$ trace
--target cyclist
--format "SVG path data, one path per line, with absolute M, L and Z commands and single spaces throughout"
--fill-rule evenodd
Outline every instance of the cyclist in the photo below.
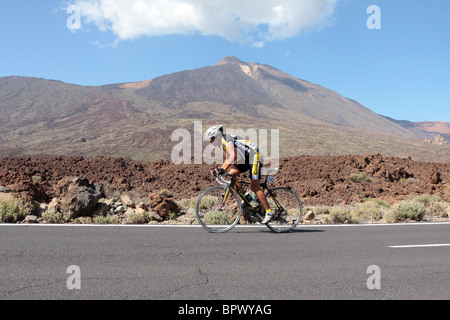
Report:
M 261 169 L 262 165 L 260 159 L 259 148 L 249 141 L 233 135 L 223 134 L 223 126 L 220 125 L 209 128 L 206 132 L 206 138 L 216 147 L 221 147 L 226 153 L 226 159 L 222 166 L 217 168 L 212 171 L 221 174 L 225 173 L 228 170 L 236 179 L 241 174 L 251 170 L 251 184 L 250 188 L 252 192 L 254 192 L 264 207 L 266 212 L 265 219 L 260 223 L 265 224 L 270 222 L 273 216 L 273 213 L 263 192 L 260 187 L 261 173 Z M 245 193 L 241 184 L 236 183 L 236 185 L 242 193 Z

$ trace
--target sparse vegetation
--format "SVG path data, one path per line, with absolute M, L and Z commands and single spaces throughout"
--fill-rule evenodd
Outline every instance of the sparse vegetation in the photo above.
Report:
M 34 175 L 33 177 L 32 175 L 32 180 L 36 182 L 40 182 L 42 181 L 42 177 L 38 175 Z
M 195 205 L 196 205 L 197 198 L 183 198 L 183 199 L 176 201 L 176 202 L 180 208 L 186 210 L 190 208 L 195 209 Z
M 320 224 L 346 224 L 369 223 L 394 223 L 412 221 L 412 222 L 423 221 L 445 221 L 449 219 L 450 203 L 441 201 L 441 197 L 432 196 L 426 194 L 408 198 L 391 206 L 385 200 L 368 198 L 362 202 L 353 205 L 343 206 L 327 206 L 305 207 L 305 212 L 312 211 L 316 215 L 313 223 Z
M 448 219 L 448 211 L 450 207 L 450 203 L 442 202 L 440 197 L 424 194 L 419 196 L 406 198 L 408 199 L 395 205 L 391 211 L 387 214 L 386 219 L 387 222 L 402 222 L 407 220 L 418 221 L 426 220 L 429 221 L 444 219 Z
M 358 173 L 352 174 L 346 177 L 346 180 L 349 181 L 356 183 L 367 182 L 372 182 L 373 180 L 364 172 L 360 173 Z
M 331 209 L 330 213 L 325 219 L 325 223 L 328 224 L 357 224 L 360 222 L 359 221 L 351 211 L 350 208 L 345 208 L 338 206 L 336 207 Z
M 162 190 L 158 191 L 158 194 L 163 195 L 169 198 L 172 198 L 173 196 L 172 192 L 170 190 L 166 189 L 160 189 Z
M 365 198 L 367 199 L 364 199 L 363 203 L 372 203 L 372 202 L 378 205 L 386 208 L 390 208 L 390 206 L 387 202 L 380 199 L 369 198 Z
M 172 221 L 176 220 L 179 215 L 179 214 L 176 213 L 171 211 L 172 212 L 169 212 L 168 216 L 168 220 L 171 221 Z
M 426 206 L 426 211 L 425 216 L 430 218 L 433 219 L 434 217 L 439 219 L 440 218 L 449 218 L 447 208 L 450 208 L 450 204 L 446 203 L 437 202 L 433 202 Z
M 372 223 L 376 221 L 381 221 L 387 213 L 390 207 L 385 201 L 378 199 L 366 199 L 361 203 L 356 205 L 352 212 L 353 216 L 357 218 L 361 222 L 368 223 Z
M 60 212 L 54 211 L 47 211 L 43 213 L 41 218 L 42 218 L 44 223 L 53 224 L 55 224 L 64 223 L 64 219 L 62 214 Z
M 126 215 L 127 219 L 133 224 L 145 224 L 149 222 L 150 220 L 150 216 L 148 212 L 134 212 L 130 214 L 128 214 Z
M 415 178 L 400 178 L 399 182 L 403 184 L 414 184 L 419 182 L 419 180 Z
M 118 216 L 116 215 L 109 215 L 105 216 L 97 216 L 93 218 L 93 223 L 96 224 L 119 224 L 120 222 L 120 220 Z
M 319 206 L 315 207 L 311 207 L 313 208 L 307 207 L 305 209 L 306 212 L 308 209 L 312 209 L 315 214 L 322 214 L 326 215 L 330 213 L 332 208 L 331 206 Z
M 13 199 L 4 200 L 0 201 L 0 221 L 6 223 L 16 223 L 24 220 L 26 216 L 31 214 L 34 210 L 34 204 L 25 200 L 22 198 L 11 198 Z
M 428 194 L 424 194 L 419 196 L 411 198 L 412 197 L 407 198 L 407 200 L 415 202 L 419 202 L 425 204 L 429 204 L 439 202 L 442 200 L 440 197 L 436 196 L 432 196 Z
M 233 223 L 233 221 L 229 216 L 228 214 L 222 211 L 211 211 L 213 212 L 208 212 L 205 216 L 203 220 L 206 224 L 218 224 L 218 225 L 222 224 L 224 225 Z
M 213 196 L 204 196 L 199 204 L 199 209 L 206 209 L 210 208 L 214 206 L 218 203 L 218 198 Z M 195 205 L 194 206 L 195 208 Z
M 409 219 L 410 220 L 420 221 L 425 213 L 426 209 L 425 210 L 425 205 L 419 202 L 413 201 L 406 201 L 396 204 L 394 207 L 388 214 L 386 218 L 387 222 L 401 222 Z

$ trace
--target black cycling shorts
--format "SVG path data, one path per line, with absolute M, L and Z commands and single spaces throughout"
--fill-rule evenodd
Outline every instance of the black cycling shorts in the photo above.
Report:
M 246 159 L 245 163 L 239 163 L 235 164 L 235 165 L 241 173 L 244 173 L 250 170 L 251 181 L 252 180 L 261 180 L 261 170 L 262 164 L 260 160 L 260 153 L 258 152 L 252 155 L 251 154 L 249 158 Z M 250 157 L 252 157 L 252 158 L 250 162 Z

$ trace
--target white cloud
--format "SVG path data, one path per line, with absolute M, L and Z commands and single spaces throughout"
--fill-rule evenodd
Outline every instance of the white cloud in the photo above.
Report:
M 102 31 L 112 31 L 119 40 L 133 39 L 145 36 L 153 36 L 175 34 L 186 34 L 199 33 L 203 35 L 216 35 L 232 41 L 249 42 L 261 46 L 267 41 L 286 39 L 297 35 L 306 30 L 326 25 L 334 12 L 338 0 L 73 0 L 75 5 L 79 6 L 85 23 L 93 23 Z

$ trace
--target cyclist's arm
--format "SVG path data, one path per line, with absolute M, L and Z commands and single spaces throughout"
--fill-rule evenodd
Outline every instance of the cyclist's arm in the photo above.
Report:
M 236 159 L 237 159 L 237 154 L 234 146 L 233 143 L 229 143 L 226 148 L 226 159 L 223 165 L 221 166 L 223 170 L 227 170 L 234 164 Z

